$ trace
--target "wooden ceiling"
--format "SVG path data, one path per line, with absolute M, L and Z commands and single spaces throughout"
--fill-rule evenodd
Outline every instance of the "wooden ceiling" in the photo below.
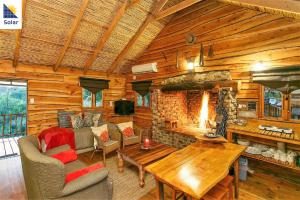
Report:
M 131 66 L 134 62 L 155 38 L 170 19 L 173 14 L 202 0 L 112 0 L 108 1 L 104 0 L 23 0 L 23 29 L 14 31 L 12 30 L 0 30 L 0 60 L 12 60 L 14 67 L 18 67 L 18 63 L 51 66 L 55 71 L 62 67 L 78 68 L 84 71 L 91 70 L 100 71 L 109 73 L 118 72 L 125 67 Z M 300 18 L 300 4 L 298 0 L 281 0 L 277 1 L 255 0 L 220 0 L 220 1 L 249 8 L 295 18 Z

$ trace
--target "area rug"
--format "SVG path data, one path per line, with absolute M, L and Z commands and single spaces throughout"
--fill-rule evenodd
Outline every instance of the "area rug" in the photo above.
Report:
M 123 173 L 118 172 L 118 161 L 116 156 L 109 158 L 106 161 L 106 165 L 109 170 L 110 175 L 109 175 L 113 180 L 113 200 L 137 200 L 155 188 L 155 180 L 153 176 L 151 174 L 147 173 L 145 175 L 145 185 L 142 189 L 139 185 L 138 171 L 137 167 L 129 164 L 125 162 L 124 171 Z

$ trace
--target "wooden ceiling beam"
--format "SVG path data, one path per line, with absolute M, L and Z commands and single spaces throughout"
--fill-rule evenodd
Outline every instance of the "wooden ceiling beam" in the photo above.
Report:
M 159 12 L 156 16 L 156 20 L 158 20 L 166 17 L 171 15 L 184 9 L 203 0 L 186 0 L 184 1 L 183 1 L 171 7 Z
M 103 35 L 100 40 L 99 40 L 93 53 L 88 59 L 85 64 L 83 71 L 86 73 L 92 65 L 101 51 L 102 51 L 104 47 L 106 42 L 107 42 L 118 23 L 124 15 L 125 14 L 127 9 L 128 9 L 140 1 L 141 0 L 134 0 L 129 3 L 128 4 L 128 0 L 126 0 L 119 8 L 114 17 L 108 28 Z
M 16 68 L 18 64 L 20 52 L 21 40 L 23 30 L 23 27 L 22 27 L 22 28 L 17 30 L 16 33 L 16 41 L 14 53 L 13 63 L 13 67 Z M 26 5 L 27 1 L 25 0 L 23 0 L 22 3 L 22 21 L 24 22 L 25 13 L 26 9 Z M 22 26 L 25 26 L 24 25 L 22 22 Z
M 108 74 L 111 74 L 119 65 L 123 60 L 128 52 L 139 37 L 144 31 L 147 27 L 155 18 L 154 16 L 158 15 L 157 14 L 163 7 L 167 2 L 169 0 L 159 0 L 159 2 L 153 4 L 155 5 L 151 12 L 148 15 L 133 37 L 130 40 L 125 47 L 117 57 L 114 61 L 111 66 L 107 71 Z
M 57 70 L 61 64 L 66 53 L 70 45 L 74 35 L 76 32 L 78 28 L 85 11 L 88 5 L 89 1 L 90 0 L 83 0 L 82 4 L 80 8 L 79 12 L 73 22 L 66 39 L 64 43 L 64 44 L 63 48 L 62 48 L 58 58 L 54 67 L 54 71 L 58 71 Z
M 293 18 L 300 19 L 300 2 L 297 0 L 278 0 L 274 1 L 266 0 L 218 0 L 221 2 L 247 8 L 259 11 L 282 16 L 287 17 Z

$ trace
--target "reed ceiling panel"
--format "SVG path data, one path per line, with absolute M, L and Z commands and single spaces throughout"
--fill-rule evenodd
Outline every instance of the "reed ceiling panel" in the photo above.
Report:
M 91 54 L 91 53 L 87 51 L 70 48 L 69 48 L 66 53 L 64 58 L 62 62 L 62 66 L 70 67 L 81 68 L 83 67 L 86 61 L 89 57 Z
M 130 40 L 136 33 L 146 18 L 148 14 L 148 13 L 152 7 L 153 1 L 145 0 L 141 0 L 138 4 L 134 6 L 127 10 L 126 14 L 121 19 L 112 34 L 108 41 L 106 43 L 104 49 L 105 49 L 115 54 L 115 56 L 108 59 L 102 62 L 106 62 L 104 66 L 111 65 L 116 58 L 126 46 Z M 105 56 L 102 57 L 101 52 L 98 57 L 100 57 L 98 60 L 93 63 L 92 68 L 97 68 L 97 66 L 101 65 L 102 59 L 103 57 L 108 58 Z
M 111 1 L 103 0 L 90 0 L 89 4 L 85 11 L 83 18 L 84 19 L 91 22 L 99 24 L 101 26 L 105 26 L 109 24 L 112 20 L 112 16 L 113 17 L 116 10 L 120 4 L 121 2 L 117 0 L 109 0 Z
M 82 0 L 28 0 L 28 3 L 33 2 L 37 4 L 41 4 L 47 7 L 49 7 L 49 9 L 54 9 L 58 11 L 66 13 L 70 15 L 76 15 L 80 9 L 81 3 L 82 5 Z
M 104 49 L 100 55 L 99 55 L 95 61 L 92 66 L 92 69 L 98 71 L 98 70 L 102 71 L 106 71 L 111 65 L 114 60 L 114 59 L 117 55 L 118 54 L 111 51 L 108 49 Z
M 92 51 L 94 50 L 98 40 L 102 37 L 104 30 L 99 26 L 91 25 L 91 24 L 84 21 L 82 21 L 79 26 L 78 29 L 73 37 L 73 39 L 70 45 L 71 47 L 80 48 L 90 49 Z
M 1 59 L 8 59 L 12 60 L 14 55 L 13 55 L 15 47 L 16 42 L 15 39 L 16 39 L 15 34 L 13 34 L 9 31 L 2 31 L 1 29 L 0 36 L 0 53 Z
M 60 52 L 61 48 L 61 46 L 53 44 L 42 42 L 35 40 L 27 38 L 22 38 L 22 40 L 20 50 L 20 59 L 19 57 L 20 62 L 31 64 L 48 65 L 53 66 L 56 62 L 56 60 Z
M 37 5 L 31 1 L 28 1 L 26 8 L 26 16 L 24 21 L 23 36 L 33 38 L 37 38 L 42 40 L 49 41 L 56 43 L 63 44 L 63 43 L 70 28 L 74 18 L 71 16 L 59 13 L 41 6 Z
M 99 71 L 105 71 L 110 67 L 112 62 L 111 63 L 111 58 L 107 57 L 105 57 L 105 54 L 102 54 L 100 58 L 99 56 L 96 60 L 95 59 L 94 66 L 92 66 L 92 70 Z
M 169 0 L 162 9 L 163 10 L 164 10 L 173 6 L 185 0 Z

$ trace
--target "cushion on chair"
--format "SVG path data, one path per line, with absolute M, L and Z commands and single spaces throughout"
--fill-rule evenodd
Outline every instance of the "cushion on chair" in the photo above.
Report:
M 79 177 L 89 173 L 90 172 L 94 171 L 98 169 L 100 169 L 104 167 L 102 164 L 95 164 L 90 166 L 76 171 L 68 174 L 66 176 L 65 183 L 67 183 L 76 179 L 79 178 Z
M 124 139 L 124 143 L 127 145 L 135 144 L 140 142 L 139 139 L 139 137 L 137 136 L 133 136 L 129 137 L 125 137 Z
M 79 129 L 84 127 L 84 122 L 82 117 L 82 113 L 78 113 L 80 114 L 70 115 L 70 119 L 72 126 L 73 129 Z
M 129 137 L 134 136 L 133 123 L 132 121 L 130 122 L 119 123 L 118 126 L 124 137 Z
M 73 111 L 58 111 L 58 121 L 59 127 L 67 128 L 71 128 L 72 126 L 70 122 L 69 117 L 70 115 L 74 115 L 76 113 Z
M 103 124 L 105 125 L 102 125 L 98 127 L 92 127 L 92 131 L 95 137 L 97 137 L 103 142 L 108 142 L 110 138 L 109 137 L 107 124 Z M 95 138 L 94 140 L 94 144 L 96 147 L 97 143 L 97 141 Z
M 93 127 L 91 126 L 97 127 L 99 126 L 99 122 L 101 119 L 102 114 L 101 113 L 97 113 L 90 111 L 86 111 L 88 112 L 84 112 L 84 117 L 83 119 L 84 123 L 84 127 Z
M 71 149 L 70 150 L 64 151 L 57 154 L 52 155 L 50 156 L 59 160 L 63 163 L 65 164 L 73 161 L 77 160 L 77 155 L 75 150 Z

